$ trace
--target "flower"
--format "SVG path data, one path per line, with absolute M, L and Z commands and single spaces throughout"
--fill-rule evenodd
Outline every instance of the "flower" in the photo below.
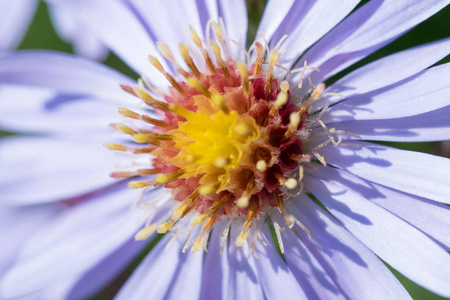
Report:
M 73 44 L 75 53 L 96 60 L 102 60 L 106 58 L 108 52 L 105 46 L 92 34 L 84 28 L 82 24 L 76 21 L 72 14 L 66 11 L 62 8 L 58 8 L 50 7 L 49 12 L 56 30 L 60 37 L 65 41 Z M 0 29 L 0 34 L 2 37 L 0 44 L 0 50 L 4 51 L 16 48 L 25 34 L 28 28 L 39 2 L 36 0 L 18 0 L 14 1 L 3 1 L 0 5 L 0 17 L 2 21 Z
M 2 156 L 9 159 L 2 171 L 2 197 L 4 205 L 24 205 L 57 202 L 65 207 L 27 241 L 13 267 L 4 274 L 0 289 L 5 297 L 26 296 L 60 283 L 60 298 L 85 298 L 113 279 L 147 244 L 141 241 L 155 236 L 154 231 L 169 232 L 159 241 L 120 290 L 117 299 L 222 298 L 250 298 L 369 299 L 410 298 L 404 289 L 378 257 L 417 283 L 443 296 L 450 296 L 447 279 L 450 274 L 448 207 L 448 159 L 388 147 L 368 141 L 430 141 L 448 139 L 449 88 L 445 78 L 450 71 L 449 63 L 430 67 L 448 54 L 450 39 L 442 40 L 394 54 L 360 68 L 327 87 L 320 83 L 381 47 L 447 5 L 448 1 L 423 1 L 368 2 L 349 15 L 359 1 L 309 3 L 269 1 L 259 28 L 262 34 L 247 53 L 234 44 L 244 45 L 247 23 L 244 2 L 236 1 L 164 3 L 131 1 L 50 1 L 56 6 L 76 12 L 82 22 L 137 71 L 143 74 L 138 83 L 104 66 L 69 55 L 44 52 L 25 52 L 0 56 L 0 81 L 4 86 L 3 104 L 1 125 L 11 130 L 48 133 L 44 136 L 15 136 L 2 141 Z M 103 124 L 112 123 L 110 129 L 122 132 L 112 136 Z M 116 180 L 104 176 L 113 165 L 118 166 L 111 174 Z M 140 146 L 123 137 L 128 133 Z M 116 121 L 117 107 L 124 118 Z M 38 105 L 29 106 L 29 98 L 34 98 Z M 117 152 L 101 150 L 101 144 Z M 183 38 L 186 29 L 191 40 Z

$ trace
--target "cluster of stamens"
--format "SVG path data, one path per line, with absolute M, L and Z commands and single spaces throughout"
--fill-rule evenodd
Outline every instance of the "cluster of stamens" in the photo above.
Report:
M 133 147 L 111 143 L 105 145 L 108 149 L 153 155 L 146 168 L 129 171 L 117 171 L 110 175 L 116 178 L 141 177 L 147 176 L 149 180 L 130 181 L 129 187 L 136 188 L 163 186 L 171 191 L 175 200 L 179 203 L 161 223 L 148 224 L 135 236 L 138 240 L 148 238 L 156 229 L 158 233 L 166 233 L 179 221 L 188 217 L 192 226 L 200 226 L 199 233 L 191 244 L 193 252 L 199 251 L 215 223 L 228 219 L 239 218 L 244 219 L 241 233 L 235 242 L 236 246 L 242 246 L 256 220 L 266 217 L 269 210 L 277 208 L 290 228 L 296 223 L 306 230 L 285 208 L 285 201 L 292 194 L 299 194 L 302 190 L 303 169 L 311 160 L 310 156 L 302 153 L 302 140 L 308 137 L 310 124 L 308 112 L 312 102 L 324 96 L 325 85 L 312 86 L 312 91 L 304 101 L 293 101 L 288 81 L 275 78 L 274 70 L 282 53 L 279 49 L 281 42 L 271 50 L 257 41 L 252 46 L 247 54 L 247 62 L 235 62 L 230 56 L 230 44 L 223 27 L 213 21 L 212 28 L 217 41 L 202 41 L 194 30 L 190 29 L 191 39 L 196 47 L 191 48 L 181 43 L 178 49 L 189 70 L 185 70 L 176 61 L 169 47 L 162 42 L 158 42 L 159 51 L 185 79 L 177 79 L 167 71 L 156 57 L 149 56 L 150 63 L 165 76 L 170 84 L 168 93 L 164 93 L 164 101 L 155 99 L 151 94 L 155 95 L 153 87 L 141 80 L 137 87 L 121 86 L 125 91 L 139 98 L 155 112 L 156 117 L 140 114 L 125 108 L 120 108 L 119 113 L 126 117 L 144 122 L 151 125 L 151 130 L 134 128 L 121 124 L 113 124 L 116 129 L 131 136 L 142 147 Z M 205 63 L 204 71 L 199 69 L 191 56 L 192 52 L 200 53 Z M 341 143 L 331 136 L 332 132 L 325 127 L 333 144 Z M 248 61 L 252 50 L 257 55 L 253 62 Z M 304 67 L 296 71 L 302 71 L 302 80 L 307 68 L 306 62 Z M 313 151 L 317 158 L 325 164 L 319 153 Z

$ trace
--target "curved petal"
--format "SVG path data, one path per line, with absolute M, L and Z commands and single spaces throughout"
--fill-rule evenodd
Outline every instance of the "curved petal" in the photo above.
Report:
M 281 49 L 286 49 L 286 51 L 280 58 L 280 62 L 286 64 L 287 67 L 291 67 L 298 57 L 309 47 L 323 36 L 350 13 L 360 0 L 318 0 L 314 1 L 308 0 L 300 0 L 295 2 L 273 36 L 272 41 L 276 44 L 284 35 L 288 35 L 287 39 L 282 43 Z
M 255 244 L 255 251 L 258 255 L 260 259 L 255 259 L 256 270 L 257 270 L 265 296 L 269 299 L 309 299 L 302 289 L 294 275 L 278 253 L 273 245 L 270 234 L 268 231 L 267 225 L 262 225 L 266 227 L 262 232 L 268 246 L 264 246 L 259 240 Z
M 338 221 L 312 201 L 306 195 L 302 195 L 291 204 L 288 205 L 288 210 L 292 213 L 308 228 L 311 233 L 311 238 L 306 235 L 301 229 L 297 227 L 297 231 L 302 239 L 302 242 L 318 260 L 330 276 L 339 286 L 348 299 L 371 299 L 375 300 L 382 299 L 411 299 L 408 293 L 396 278 L 382 262 L 365 246 L 341 225 Z
M 0 51 L 3 51 L 13 49 L 18 45 L 25 34 L 30 23 L 39 1 L 33 0 L 16 0 L 14 1 L 1 1 L 0 6 Z
M 73 44 L 74 50 L 77 54 L 93 60 L 101 61 L 105 59 L 109 54 L 108 50 L 99 39 L 88 30 L 84 25 L 77 22 L 73 15 L 68 11 L 54 7 L 50 7 L 49 12 L 55 29 L 61 38 L 65 41 Z
M 377 205 L 367 200 L 371 198 L 383 197 L 369 187 L 363 186 L 356 176 L 332 168 L 320 168 L 317 172 L 311 172 L 313 177 L 307 176 L 304 181 L 305 187 L 323 203 L 344 225 L 351 232 L 382 259 L 409 278 L 421 285 L 443 296 L 450 296 L 450 287 L 447 282 L 450 275 L 450 255 L 420 231 Z
M 269 0 L 266 5 L 263 15 L 258 28 L 258 32 L 262 32 L 265 38 L 270 41 L 282 22 L 284 21 L 291 8 L 295 2 L 295 0 L 278 1 L 276 0 Z
M 256 263 L 256 259 L 254 259 L 253 255 L 249 253 L 249 246 L 247 242 L 241 247 L 237 247 L 234 245 L 229 245 L 229 276 L 228 280 L 229 286 L 228 299 L 242 299 L 246 298 L 251 299 L 264 299 L 263 289 L 262 284 L 257 272 Z M 232 224 L 230 231 L 230 235 L 229 239 L 230 243 L 234 243 L 234 242 L 242 230 L 240 225 L 236 224 Z
M 5 54 L 0 56 L 0 83 L 14 84 L 19 85 L 26 85 L 51 89 L 61 93 L 79 95 L 89 95 L 112 100 L 118 103 L 130 103 L 131 96 L 121 90 L 119 84 L 135 84 L 133 80 L 106 66 L 82 58 L 67 54 L 47 51 L 23 51 L 12 54 Z
M 320 82 L 377 50 L 392 41 L 446 6 L 450 1 L 446 0 L 431 0 L 426 2 L 419 0 L 400 0 L 396 1 L 370 1 L 347 18 L 322 39 L 307 51 L 299 65 L 303 64 L 303 59 L 312 65 L 319 68 L 322 72 L 313 74 L 313 82 Z
M 224 22 L 225 28 L 227 32 L 227 36 L 231 39 L 236 41 L 239 45 L 245 48 L 246 44 L 246 41 L 248 22 L 246 5 L 245 1 L 239 0 L 217 0 L 219 7 L 219 17 L 222 17 Z M 238 46 L 231 43 L 231 49 L 234 60 L 243 60 L 245 54 Z
M 143 74 L 149 78 L 154 85 L 161 86 L 167 86 L 167 81 L 147 60 L 148 55 L 153 55 L 158 57 L 164 65 L 164 62 L 158 52 L 151 31 L 146 25 L 137 13 L 130 5 L 128 1 L 110 0 L 99 0 L 95 1 L 87 0 L 47 0 L 47 2 L 67 11 L 76 11 L 78 20 L 83 24 L 108 47 L 113 51 L 138 73 Z
M 2 167 L 0 171 L 0 185 L 1 205 L 11 205 L 30 204 L 68 199 L 86 194 L 116 182 L 108 176 L 114 166 L 114 161 L 118 161 L 118 156 L 102 147 L 102 140 L 83 140 L 53 139 L 41 137 L 13 137 L 0 140 L 0 154 Z
M 50 222 L 27 242 L 16 264 L 6 275 L 2 283 L 1 290 L 10 297 L 18 296 L 47 287 L 51 287 L 53 283 L 65 279 L 69 279 L 88 271 L 117 250 L 133 237 L 142 222 L 140 221 L 141 211 L 129 209 L 130 205 L 140 193 L 121 185 L 100 194 L 96 197 L 69 209 Z M 51 272 L 41 272 L 47 268 L 51 268 Z M 159 197 L 171 197 L 169 195 Z
M 448 196 L 450 193 L 450 185 L 448 173 L 450 169 L 450 160 L 445 158 L 416 152 L 396 149 L 381 145 L 373 144 L 365 142 L 358 142 L 362 147 L 339 146 L 337 147 L 325 147 L 320 150 L 321 154 L 325 157 L 326 162 L 348 171 L 360 177 L 379 184 L 411 194 L 448 204 L 450 204 L 450 200 Z
M 392 85 L 374 92 L 356 96 L 346 100 L 333 106 L 323 119 L 326 123 L 350 120 L 389 119 L 407 117 L 432 111 L 450 105 L 450 84 L 447 79 L 450 75 L 450 63 L 446 63 L 421 72 L 407 79 L 406 82 Z
M 448 55 L 450 46 L 450 38 L 447 38 L 399 52 L 377 60 L 358 69 L 352 72 L 331 85 L 324 93 L 340 93 L 347 99 L 351 99 L 352 96 L 364 94 L 388 86 L 406 79 L 429 67 L 443 58 Z M 324 106 L 325 102 L 332 104 L 343 99 L 340 97 L 334 96 L 320 99 L 314 102 L 311 106 L 315 109 L 319 109 Z
M 450 139 L 450 105 L 443 108 L 433 111 L 409 117 L 390 119 L 368 120 L 361 120 L 345 121 L 337 123 L 333 123 L 337 129 L 353 133 L 359 135 L 364 140 L 382 141 L 415 142 L 441 141 Z M 320 127 L 313 130 L 314 133 L 322 134 L 323 129 Z
M 72 135 L 82 137 L 108 135 L 111 131 L 110 124 L 120 120 L 117 110 L 117 105 L 106 101 L 102 101 L 81 95 L 58 94 L 52 91 L 46 89 L 25 87 L 21 86 L 0 85 L 0 127 L 5 130 L 19 132 L 45 133 L 58 134 L 62 136 Z
M 200 287 L 202 272 L 202 267 L 203 251 L 194 254 L 188 253 L 183 253 L 181 250 L 184 244 L 181 238 L 178 237 L 165 251 L 166 243 L 173 237 L 167 234 L 146 257 L 119 292 L 115 299 L 137 299 L 180 299 L 180 295 L 183 295 L 183 299 L 199 299 L 200 293 Z

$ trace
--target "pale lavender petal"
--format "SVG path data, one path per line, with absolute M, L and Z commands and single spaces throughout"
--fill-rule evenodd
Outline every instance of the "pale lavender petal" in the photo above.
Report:
M 229 265 L 224 267 L 229 267 L 228 292 L 228 299 L 242 299 L 246 298 L 251 299 L 263 299 L 263 290 L 262 283 L 257 272 L 256 265 L 256 259 L 254 259 L 253 254 L 249 254 L 249 246 L 247 242 L 241 247 L 237 247 L 234 245 L 229 245 Z M 229 238 L 230 243 L 234 243 L 234 242 L 242 230 L 241 226 L 234 224 L 231 227 L 230 240 Z
M 258 275 L 265 295 L 268 299 L 310 299 L 302 289 L 294 275 L 278 253 L 275 248 L 271 240 L 271 236 L 267 225 L 263 225 L 267 227 L 262 230 L 267 246 L 264 246 L 259 240 L 255 244 L 255 251 L 259 257 L 259 259 L 255 259 L 256 270 L 258 271 Z
M 265 38 L 269 41 L 273 38 L 272 37 L 281 24 L 285 19 L 286 16 L 290 10 L 295 1 L 296 0 L 277 1 L 279 0 L 269 0 L 266 5 L 265 10 L 264 8 L 264 13 L 258 27 L 258 32 L 262 32 Z
M 1 1 L 0 4 L 0 51 L 3 51 L 13 49 L 19 44 L 25 34 L 35 12 L 38 2 L 35 0 L 15 0 L 13 1 Z
M 82 23 L 107 46 L 119 56 L 124 61 L 137 72 L 146 76 L 150 79 L 152 83 L 158 86 L 167 86 L 167 81 L 148 61 L 148 55 L 153 55 L 161 58 L 161 62 L 165 64 L 158 52 L 151 31 L 146 25 L 135 10 L 131 7 L 129 2 L 114 0 L 99 0 L 95 1 L 87 0 L 46 0 L 57 7 L 69 11 L 76 11 L 78 20 Z
M 132 239 L 120 248 L 97 264 L 96 266 L 83 275 L 76 281 L 72 284 L 64 299 L 68 300 L 89 299 L 92 297 L 115 279 L 119 274 L 125 270 L 136 256 L 145 248 L 146 244 L 142 242 L 137 242 L 133 239 Z
M 363 120 L 345 121 L 330 125 L 338 129 L 359 135 L 363 140 L 384 141 L 413 142 L 441 141 L 450 139 L 450 105 L 446 107 L 430 112 L 409 117 L 392 119 L 368 120 Z M 323 130 L 321 127 L 313 129 L 314 135 L 317 131 L 320 135 Z
M 224 300 L 228 299 L 229 289 L 228 280 L 229 274 L 227 245 L 224 246 L 223 254 L 220 253 L 221 249 L 222 238 L 220 235 L 224 228 L 220 224 L 216 224 L 210 236 L 210 239 L 208 243 L 208 251 L 205 256 L 203 272 L 201 298 L 199 299 L 207 300 L 211 299 Z
M 323 36 L 336 25 L 346 16 L 350 13 L 360 0 L 321 0 L 317 1 L 303 0 L 299 0 L 294 3 L 273 37 L 272 42 L 277 43 L 284 35 L 288 35 L 287 39 L 282 44 L 281 48 L 287 51 L 280 57 L 280 62 L 290 68 L 298 57 L 309 47 Z
M 450 255 L 443 249 L 421 232 L 404 221 L 368 200 L 370 198 L 385 197 L 369 187 L 362 185 L 357 178 L 349 173 L 329 168 L 320 168 L 316 171 L 311 171 L 312 175 L 305 178 L 305 187 L 325 205 L 344 225 L 351 232 L 383 260 L 412 280 L 430 290 L 444 296 L 450 296 L 450 287 L 447 282 L 450 275 Z
M 332 107 L 323 119 L 326 123 L 349 120 L 360 120 L 389 119 L 413 116 L 435 110 L 450 105 L 450 84 L 447 79 L 450 75 L 450 63 L 446 63 L 421 72 L 409 78 L 404 81 L 366 94 L 358 95 L 339 103 Z
M 184 240 L 180 237 L 177 239 L 165 250 L 168 242 L 173 236 L 166 235 L 147 256 L 142 262 L 119 292 L 115 299 L 125 299 L 129 300 L 148 299 L 180 299 L 180 294 L 185 299 L 199 299 L 200 295 L 202 270 L 203 251 L 193 254 L 188 251 L 184 254 L 181 250 L 184 244 Z
M 450 160 L 446 158 L 411 151 L 401 150 L 381 145 L 373 144 L 365 142 L 357 142 L 362 146 L 358 147 L 352 146 L 325 147 L 320 150 L 321 155 L 323 155 L 328 163 L 348 171 L 364 179 L 411 194 L 448 204 L 450 204 L 450 185 L 448 173 L 450 169 Z
M 206 29 L 206 26 L 209 20 L 218 20 L 219 18 L 218 13 L 218 4 L 216 0 L 196 0 L 201 24 L 201 28 Z
M 428 1 L 414 0 L 400 0 L 396 1 L 370 1 L 346 19 L 316 44 L 309 49 L 299 64 L 299 67 L 305 59 L 311 64 L 320 68 L 321 73 L 314 73 L 313 82 L 319 82 L 347 67 L 394 40 L 419 23 L 425 20 L 446 6 L 450 1 L 446 0 L 432 0 Z
M 103 61 L 109 54 L 108 50 L 92 32 L 82 24 L 76 20 L 71 12 L 56 8 L 57 7 L 50 7 L 49 12 L 53 22 L 55 29 L 61 38 L 65 41 L 73 44 L 75 53 L 93 60 Z
M 113 69 L 95 62 L 68 54 L 45 51 L 24 51 L 13 54 L 5 54 L 0 56 L 0 83 L 14 84 L 19 85 L 26 85 L 51 89 L 61 93 L 79 95 L 89 95 L 114 101 L 121 103 L 133 103 L 127 101 L 132 97 L 120 89 L 119 84 L 128 84 L 132 85 L 136 83 L 129 78 Z
M 0 127 L 4 130 L 19 132 L 36 133 L 45 133 L 58 134 L 64 136 L 68 134 L 74 135 L 78 134 L 79 137 L 94 136 L 98 136 L 111 133 L 110 124 L 120 120 L 117 110 L 118 104 L 100 100 L 81 95 L 70 95 L 58 94 L 52 91 L 46 89 L 18 86 L 0 85 Z
M 5 272 L 14 262 L 21 246 L 42 226 L 59 211 L 56 205 L 44 205 L 46 206 L 28 207 L 16 207 L 18 208 L 4 207 L 0 208 L 0 276 L 2 276 Z
M 130 204 L 139 196 L 140 192 L 121 185 L 102 193 L 97 197 L 84 202 L 68 210 L 52 220 L 26 243 L 15 266 L 7 273 L 2 283 L 1 290 L 10 297 L 22 295 L 42 288 L 49 287 L 58 280 L 69 279 L 86 272 L 113 253 L 131 239 L 142 224 L 142 211 L 130 209 Z M 155 197 L 170 197 L 170 195 L 155 195 Z M 52 272 L 41 272 L 51 267 Z
M 228 38 L 236 41 L 240 45 L 245 48 L 246 44 L 246 40 L 248 23 L 248 19 L 247 14 L 246 5 L 245 1 L 239 0 L 218 0 L 219 8 L 219 17 L 222 17 L 225 27 Z M 236 60 L 243 60 L 245 56 L 243 51 L 239 47 L 233 43 L 231 43 L 232 56 Z
M 450 39 L 445 39 L 422 45 L 390 55 L 362 67 L 354 71 L 331 85 L 325 92 L 328 93 L 341 93 L 347 100 L 354 95 L 361 95 L 390 85 L 406 79 L 414 75 L 437 62 L 449 54 L 450 44 Z M 343 99 L 340 97 L 335 96 L 319 99 L 312 104 L 313 109 L 318 109 L 324 106 L 325 102 L 332 104 Z
M 118 181 L 108 176 L 115 164 L 122 159 L 101 145 L 106 141 L 98 140 L 83 140 L 53 139 L 42 137 L 14 137 L 2 139 L 0 143 L 0 158 L 2 167 L 0 171 L 0 185 L 1 205 L 10 205 L 31 204 L 61 200 L 79 196 L 97 190 Z
M 383 263 L 365 246 L 342 226 L 338 221 L 312 201 L 305 195 L 303 195 L 293 201 L 293 203 L 288 205 L 289 211 L 295 215 L 311 232 L 311 238 L 307 236 L 305 232 L 298 227 L 296 228 L 302 239 L 302 242 L 320 262 L 329 275 L 340 288 L 347 298 L 356 300 L 361 299 L 412 299 L 401 284 Z

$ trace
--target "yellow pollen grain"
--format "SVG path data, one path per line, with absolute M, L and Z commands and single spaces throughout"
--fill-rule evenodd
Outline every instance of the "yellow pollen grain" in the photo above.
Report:
M 210 185 L 208 185 L 200 187 L 199 194 L 204 196 L 212 193 L 215 191 L 214 187 Z
M 221 168 L 225 167 L 229 162 L 229 159 L 228 159 L 224 157 L 219 157 L 215 160 L 214 164 L 216 167 Z
M 261 172 L 263 172 L 267 169 L 267 165 L 265 161 L 263 160 L 259 160 L 256 165 L 256 169 Z
M 289 178 L 289 180 L 288 178 L 284 184 L 287 188 L 292 190 L 293 189 L 297 187 L 297 183 L 298 184 L 296 179 L 294 178 Z
M 168 176 L 164 174 L 160 174 L 156 176 L 155 181 L 156 183 L 163 184 L 167 183 L 169 179 L 169 176 Z
M 233 128 L 234 132 L 239 135 L 242 136 L 247 136 L 252 133 L 251 132 L 250 128 L 245 124 L 243 123 L 237 123 Z
M 240 197 L 236 200 L 236 205 L 240 208 L 244 208 L 248 207 L 250 198 L 246 195 L 244 195 Z

